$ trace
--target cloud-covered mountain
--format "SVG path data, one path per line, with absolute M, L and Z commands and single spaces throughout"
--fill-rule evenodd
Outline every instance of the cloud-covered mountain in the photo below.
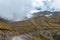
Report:
M 5 19 L 13 21 L 17 21 L 24 20 L 25 17 L 27 16 L 29 18 L 33 15 L 30 15 L 34 12 L 43 11 L 50 11 L 55 12 L 56 11 L 60 11 L 60 5 L 59 7 L 60 3 L 60 0 L 0 0 L 0 17 Z
M 60 6 L 59 6 L 60 4 L 60 0 L 35 0 L 31 1 L 33 2 L 33 9 L 34 7 L 33 12 L 32 10 L 30 16 L 31 14 L 31 16 L 28 17 L 32 17 L 32 14 L 33 13 L 44 11 L 57 12 L 59 12 L 60 10 Z

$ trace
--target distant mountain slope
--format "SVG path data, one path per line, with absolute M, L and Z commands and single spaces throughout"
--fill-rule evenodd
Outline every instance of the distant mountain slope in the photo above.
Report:
M 60 12 L 50 12 L 44 11 L 46 12 L 40 12 L 32 14 L 34 16 L 32 18 L 22 21 L 13 22 L 10 24 L 11 23 L 7 24 L 9 21 L 8 21 L 1 19 L 0 22 L 0 37 L 1 35 L 0 39 L 4 40 L 2 39 L 8 39 L 9 40 L 9 38 L 15 36 L 13 37 L 17 36 L 20 36 L 22 34 L 27 36 L 28 37 L 32 37 L 32 39 L 36 40 L 40 40 L 41 39 L 42 40 L 47 39 L 45 40 L 50 40 L 51 38 L 54 39 L 60 39 L 59 37 L 60 33 L 59 34 L 60 30 Z M 45 15 L 49 15 L 52 14 L 51 16 L 47 16 Z M 7 22 L 7 23 L 6 24 L 6 22 Z
M 54 29 L 55 28 L 60 30 L 58 27 L 60 27 L 60 23 L 59 22 L 60 22 L 60 18 L 59 18 L 60 16 L 58 17 L 58 15 L 60 15 L 60 12 L 38 12 L 38 13 L 33 14 L 34 16 L 31 19 L 25 20 L 24 21 L 13 22 L 12 25 L 18 31 L 22 33 L 26 32 L 25 33 L 30 31 L 34 31 L 34 30 L 40 30 L 40 27 L 43 27 L 44 28 L 44 27 L 51 28 L 51 29 Z M 52 14 L 51 16 L 45 16 L 45 15 Z M 41 14 L 43 14 L 42 16 Z M 56 16 L 57 16 L 57 19 Z M 57 15 L 56 14 L 57 14 Z

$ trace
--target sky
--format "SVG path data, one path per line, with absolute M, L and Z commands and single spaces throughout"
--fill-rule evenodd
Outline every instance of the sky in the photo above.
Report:
M 35 12 L 46 11 L 52 11 L 50 12 L 60 11 L 60 0 L 0 0 L 0 16 L 1 18 L 13 21 L 21 21 L 25 19 L 27 17 L 28 18 L 30 18 L 34 15 L 31 14 Z

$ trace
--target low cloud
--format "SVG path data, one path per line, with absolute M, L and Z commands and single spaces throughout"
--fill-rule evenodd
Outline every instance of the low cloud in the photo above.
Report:
M 38 11 L 45 11 L 46 10 L 46 11 L 52 11 L 53 13 L 54 11 L 60 11 L 60 0 L 0 0 L 0 17 L 8 20 L 11 20 L 11 21 L 21 21 L 21 20 L 24 20 L 25 17 L 28 17 L 29 18 L 32 16 L 30 14 L 33 13 L 34 11 L 36 12 L 38 12 Z M 36 11 L 35 10 L 36 10 Z

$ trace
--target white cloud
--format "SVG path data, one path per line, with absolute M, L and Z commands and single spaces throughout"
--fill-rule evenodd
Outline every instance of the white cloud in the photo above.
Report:
M 54 0 L 52 4 L 53 8 L 59 9 L 60 11 L 60 0 Z
M 27 14 L 30 19 L 31 15 L 30 14 L 34 12 L 43 11 L 47 10 L 48 11 L 54 11 L 52 10 L 56 11 L 60 11 L 60 0 L 0 0 L 0 17 L 10 20 L 15 21 L 19 21 L 24 19 L 25 16 L 26 18 Z M 37 8 L 41 8 L 39 10 L 35 9 Z M 33 10 L 33 11 L 32 12 L 32 10 Z
M 42 11 L 43 10 L 47 10 L 48 11 L 49 10 L 50 11 L 54 9 L 56 11 L 60 10 L 60 0 L 37 0 L 33 2 L 34 7 L 37 8 L 35 7 L 40 7 Z
M 32 4 L 30 0 L 0 0 L 0 17 L 11 20 L 15 21 L 19 20 L 23 20 L 24 18 L 24 16 L 25 18 L 28 13 L 28 10 L 29 12 L 32 8 L 32 5 L 30 4 Z

